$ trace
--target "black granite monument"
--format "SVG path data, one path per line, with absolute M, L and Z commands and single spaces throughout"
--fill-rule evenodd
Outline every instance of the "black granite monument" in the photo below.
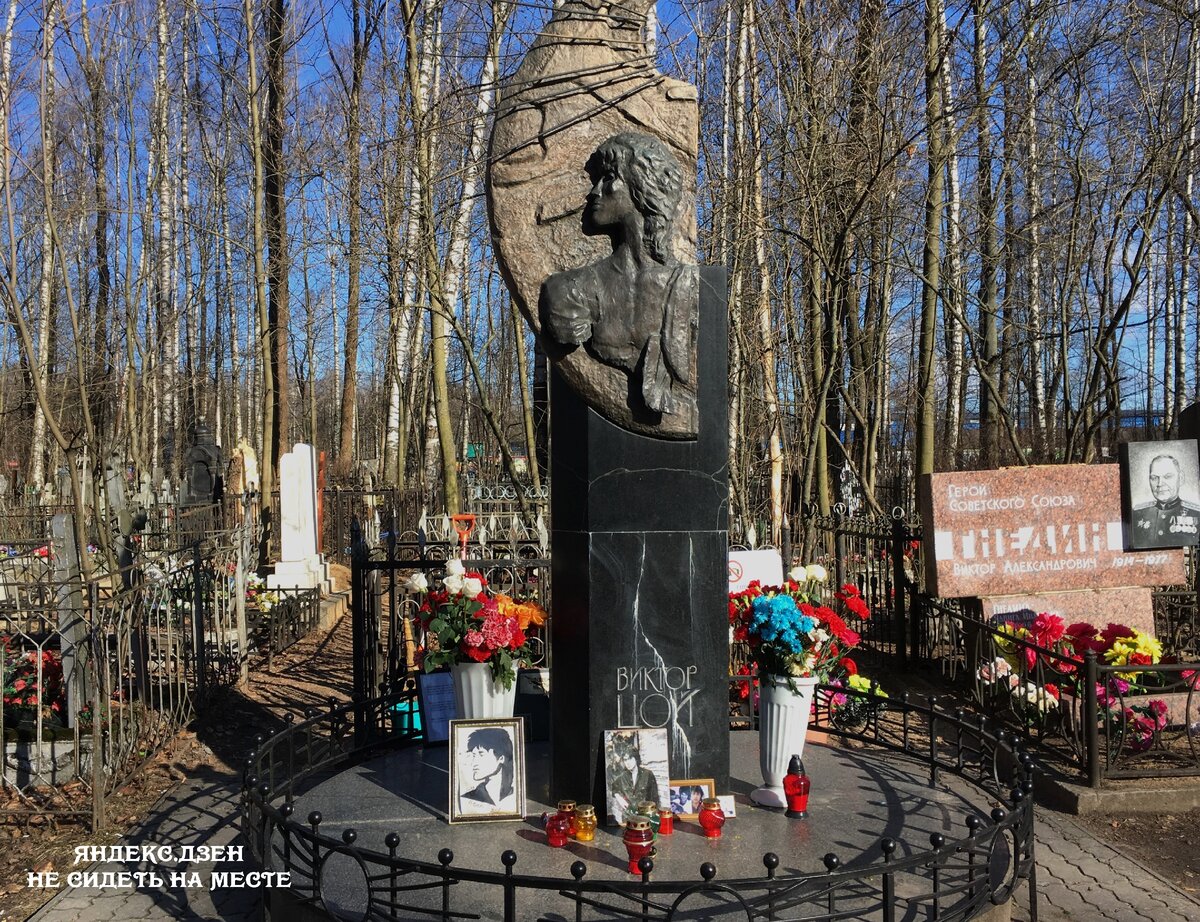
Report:
M 586 404 L 554 373 L 551 380 L 552 646 L 551 692 L 552 796 L 590 799 L 604 804 L 603 731 L 621 727 L 667 727 L 671 776 L 679 778 L 714 778 L 719 792 L 729 789 L 727 562 L 728 468 L 728 399 L 726 274 L 724 268 L 700 268 L 697 367 L 698 438 L 688 441 L 649 438 L 618 427 Z

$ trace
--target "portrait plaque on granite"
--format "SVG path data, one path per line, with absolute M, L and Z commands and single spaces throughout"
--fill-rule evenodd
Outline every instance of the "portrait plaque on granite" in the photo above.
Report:
M 695 439 L 698 419 L 687 403 L 695 387 L 685 380 L 690 364 L 678 351 L 689 333 L 687 314 L 665 308 L 694 305 L 697 228 L 695 215 L 699 117 L 696 87 L 657 72 L 647 57 L 642 31 L 651 0 L 611 4 L 590 0 L 562 0 L 537 36 L 515 74 L 502 86 L 489 146 L 487 198 L 494 250 L 514 301 L 536 333 L 542 330 L 543 283 L 554 274 L 576 270 L 583 275 L 613 267 L 614 232 L 623 232 L 628 208 L 618 221 L 607 221 L 625 191 L 641 218 L 641 235 L 654 245 L 637 248 L 641 272 L 635 289 L 626 272 L 601 289 L 611 295 L 584 294 L 588 308 L 607 308 L 589 326 L 589 339 L 556 351 L 556 370 L 585 403 L 622 428 L 661 439 Z M 618 335 L 622 317 L 635 321 L 625 342 Z M 597 183 L 597 169 L 609 174 L 621 189 Z M 551 295 L 571 296 L 559 286 Z M 561 345 L 572 345 L 572 330 Z
M 945 597 L 982 597 L 1082 589 L 1174 584 L 1184 582 L 1184 559 L 1181 551 L 1127 552 L 1125 547 L 1118 465 L 1057 465 L 925 475 L 918 480 L 918 495 L 924 527 L 926 575 L 932 593 Z
M 581 366 L 586 377 L 608 376 L 607 368 L 620 369 L 627 377 L 624 388 L 598 388 L 595 396 L 584 394 L 589 403 L 604 416 L 620 423 L 625 413 L 644 426 L 655 427 L 667 423 L 664 435 L 694 438 L 697 428 L 695 376 L 698 314 L 698 267 L 678 261 L 671 253 L 670 239 L 681 195 L 682 167 L 660 140 L 642 132 L 623 132 L 602 142 L 585 166 L 592 185 L 582 217 L 582 232 L 587 236 L 607 235 L 613 251 L 594 263 L 550 275 L 541 288 L 539 304 L 543 344 L 550 358 L 557 362 L 583 347 L 595 364 L 584 362 Z
M 1193 439 L 1124 443 L 1119 446 L 1120 458 L 1122 507 L 1126 549 L 1134 550 L 1186 547 L 1200 544 L 1200 467 L 1197 456 L 1197 442 Z

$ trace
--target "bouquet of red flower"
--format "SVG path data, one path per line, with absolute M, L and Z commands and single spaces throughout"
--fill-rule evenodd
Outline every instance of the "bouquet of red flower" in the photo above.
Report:
M 815 566 L 794 568 L 782 586 L 763 586 L 753 580 L 745 590 L 729 595 L 729 617 L 735 641 L 746 643 L 762 677 L 774 682 L 776 677 L 784 677 L 790 686 L 794 678 L 815 677 L 824 682 L 855 669 L 847 655 L 860 641 L 860 635 L 850 628 L 842 617 L 823 601 L 823 585 L 827 578 L 824 568 Z M 855 585 L 846 584 L 833 595 L 847 610 L 861 618 L 869 617 L 869 609 Z
M 424 595 L 420 610 L 420 619 L 426 634 L 426 646 L 422 659 L 422 668 L 427 672 L 465 662 L 488 663 L 494 679 L 506 689 L 511 688 L 518 666 L 532 655 L 525 632 L 531 627 L 545 624 L 546 612 L 535 602 L 518 602 L 503 594 L 491 593 L 482 574 L 466 570 L 460 560 L 447 561 L 443 588 L 431 590 L 423 574 L 417 574 L 406 584 L 409 590 Z

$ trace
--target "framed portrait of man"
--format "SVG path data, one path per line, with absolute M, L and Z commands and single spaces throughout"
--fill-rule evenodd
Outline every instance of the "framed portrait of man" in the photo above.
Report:
M 698 816 L 704 799 L 715 797 L 715 784 L 713 779 L 671 779 L 670 784 L 670 805 L 672 810 L 681 817 L 690 818 Z
M 607 809 L 606 813 L 608 825 L 621 824 L 627 811 L 646 801 L 654 801 L 661 809 L 669 806 L 668 738 L 666 728 L 640 728 L 604 731 L 604 748 Z
M 450 721 L 449 804 L 448 818 L 450 823 L 523 820 L 526 806 L 526 784 L 523 717 L 503 719 L 467 719 Z
M 1120 463 L 1124 541 L 1126 550 L 1147 550 L 1200 545 L 1200 461 L 1197 454 L 1197 441 L 1192 439 L 1124 443 L 1120 447 Z

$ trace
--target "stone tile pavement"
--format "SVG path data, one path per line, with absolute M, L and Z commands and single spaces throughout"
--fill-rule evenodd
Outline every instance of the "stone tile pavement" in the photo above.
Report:
M 240 862 L 181 862 L 153 865 L 143 862 L 111 861 L 60 869 L 64 882 L 69 871 L 121 872 L 156 871 L 166 882 L 170 871 L 182 872 L 188 882 L 196 882 L 191 873 L 198 875 L 201 886 L 170 886 L 129 889 L 64 888 L 29 919 L 41 922 L 122 922 L 126 920 L 195 919 L 250 922 L 261 918 L 258 890 L 228 887 L 209 889 L 212 872 L 248 871 L 256 868 L 249 860 Z M 188 780 L 162 798 L 145 823 L 121 841 L 125 844 L 171 846 L 177 856 L 181 846 L 226 846 L 239 844 L 240 787 L 234 780 L 214 774 L 211 778 Z
M 1038 914 L 1040 922 L 1197 922 L 1200 918 L 1200 903 L 1132 858 L 1101 841 L 1067 816 L 1038 808 L 1037 836 Z M 228 888 L 212 890 L 208 886 L 212 871 L 253 870 L 249 862 L 191 863 L 156 869 L 198 873 L 203 886 L 130 889 L 65 888 L 31 918 L 32 922 L 100 922 L 132 920 L 198 919 L 249 922 L 260 918 L 260 903 L 257 890 Z M 239 791 L 228 778 L 215 777 L 188 781 L 162 799 L 146 823 L 124 840 L 128 844 L 179 845 L 238 845 Z M 1022 884 L 1013 902 L 1013 920 L 1024 922 L 1030 919 L 1027 886 Z M 101 872 L 152 870 L 146 863 L 105 862 L 86 869 Z
M 1038 808 L 1036 846 L 1039 922 L 1185 922 L 1200 921 L 1200 902 L 1134 859 L 1097 838 L 1066 815 Z M 1027 890 L 1023 887 L 1013 908 L 1013 919 L 1024 922 L 1029 919 Z

